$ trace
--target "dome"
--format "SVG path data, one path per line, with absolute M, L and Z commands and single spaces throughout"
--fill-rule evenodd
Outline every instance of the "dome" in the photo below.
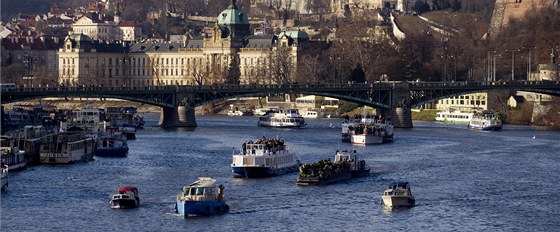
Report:
M 245 24 L 249 25 L 249 21 L 247 16 L 244 12 L 237 8 L 235 4 L 236 0 L 232 0 L 231 4 L 217 16 L 217 21 L 218 25 L 226 25 Z

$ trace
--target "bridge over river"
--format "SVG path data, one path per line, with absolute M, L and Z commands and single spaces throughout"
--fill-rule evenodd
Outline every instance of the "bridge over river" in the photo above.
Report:
M 196 127 L 195 107 L 210 103 L 238 97 L 261 97 L 281 93 L 317 95 L 331 97 L 373 107 L 380 110 L 385 115 L 390 115 L 395 127 L 406 128 L 412 128 L 411 108 L 415 106 L 445 98 L 470 93 L 494 91 L 523 91 L 560 96 L 560 81 L 512 81 L 500 82 L 395 82 L 311 84 L 307 83 L 297 84 L 243 85 L 206 85 L 184 86 L 171 85 L 165 86 L 117 87 L 85 87 L 18 88 L 2 90 L 1 99 L 2 104 L 52 97 L 112 98 L 121 99 L 153 105 L 161 107 L 160 125 L 167 127 Z

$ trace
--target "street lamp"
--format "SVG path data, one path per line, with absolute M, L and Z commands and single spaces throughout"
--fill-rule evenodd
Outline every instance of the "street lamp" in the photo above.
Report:
M 511 80 L 514 81 L 515 79 L 514 74 L 515 76 L 514 72 L 515 60 L 515 53 L 516 51 L 520 51 L 520 49 L 514 50 L 516 49 L 513 49 L 511 50 L 512 54 L 512 59 L 511 74 Z

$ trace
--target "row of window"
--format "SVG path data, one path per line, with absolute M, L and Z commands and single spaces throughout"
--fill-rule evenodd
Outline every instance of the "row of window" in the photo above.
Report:
M 445 104 L 450 105 L 448 104 L 455 105 L 469 105 L 473 106 L 484 105 L 486 104 L 486 101 L 482 100 L 483 101 L 477 100 L 452 100 L 446 99 L 444 100 L 439 100 L 438 103 L 441 104 Z

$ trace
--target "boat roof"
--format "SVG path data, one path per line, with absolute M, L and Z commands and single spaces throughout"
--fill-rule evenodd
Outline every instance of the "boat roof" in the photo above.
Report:
M 137 190 L 137 188 L 133 186 L 122 186 L 118 188 L 117 191 L 122 192 L 128 191 L 132 191 Z
M 410 184 L 406 181 L 396 181 L 398 182 L 393 182 L 389 185 L 392 186 L 403 187 L 403 188 L 407 186 L 408 185 Z
M 200 178 L 196 181 L 188 185 L 190 187 L 209 187 L 215 184 L 216 182 L 216 180 L 209 177 L 198 177 Z

